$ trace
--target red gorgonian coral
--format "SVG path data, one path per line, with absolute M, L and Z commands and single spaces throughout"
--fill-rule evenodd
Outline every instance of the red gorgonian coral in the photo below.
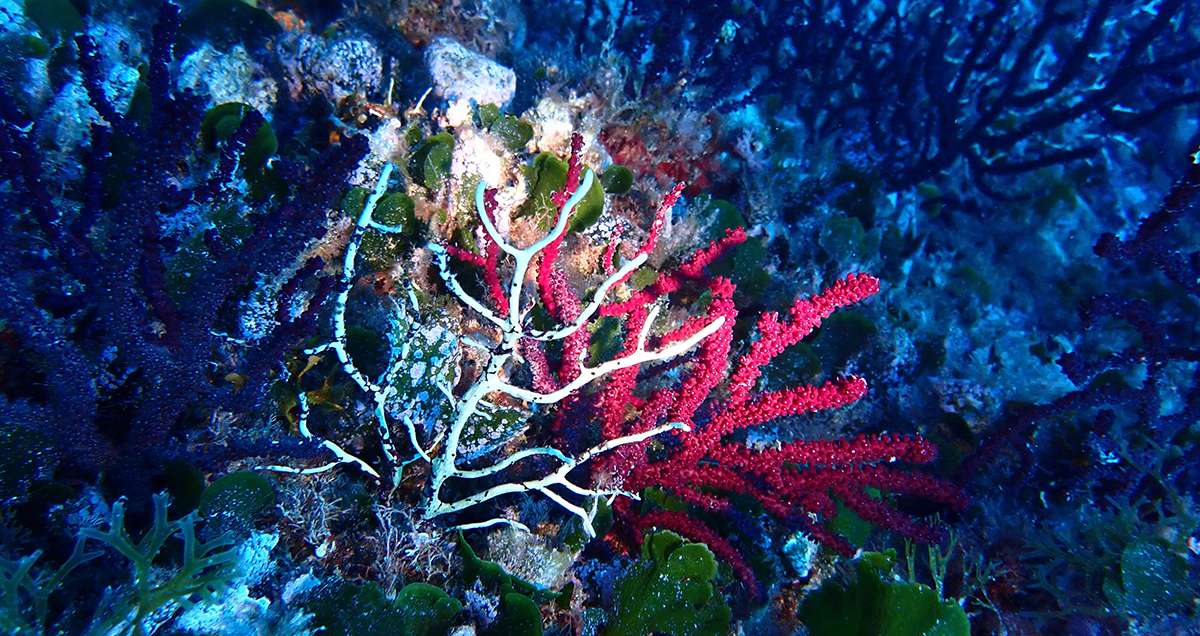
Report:
M 729 493 L 752 497 L 766 512 L 845 555 L 853 551 L 848 541 L 827 527 L 840 502 L 866 520 L 919 541 L 936 541 L 937 531 L 902 514 L 867 493 L 867 488 L 918 496 L 952 508 L 965 506 L 965 496 L 950 484 L 896 467 L 896 463 L 925 464 L 936 458 L 936 448 L 924 438 L 883 434 L 863 435 L 851 440 L 789 442 L 756 449 L 736 440 L 738 432 L 782 418 L 849 405 L 865 395 L 867 383 L 857 376 L 832 380 L 818 386 L 800 385 L 778 390 L 757 390 L 764 366 L 810 334 L 835 311 L 877 293 L 880 281 L 867 274 L 852 274 L 813 297 L 797 300 L 785 316 L 765 312 L 757 321 L 756 336 L 730 367 L 737 310 L 733 303 L 734 283 L 727 278 L 707 275 L 707 266 L 748 237 L 739 227 L 700 249 L 671 272 L 661 272 L 655 282 L 623 299 L 601 305 L 597 314 L 619 321 L 625 338 L 618 359 L 648 347 L 658 350 L 693 337 L 702 329 L 720 326 L 686 354 L 668 362 L 630 365 L 610 373 L 604 386 L 584 403 L 598 417 L 601 440 L 616 440 L 679 422 L 660 452 L 648 453 L 652 440 L 624 445 L 592 461 L 592 473 L 603 487 L 634 493 L 657 487 L 702 511 L 729 511 Z M 732 543 L 695 516 L 668 510 L 639 511 L 628 499 L 616 498 L 613 507 L 637 536 L 650 527 L 666 528 L 706 544 L 732 567 L 751 589 L 757 589 L 755 577 Z M 594 331 L 585 327 L 566 339 L 558 356 L 550 356 L 543 344 L 529 337 L 521 341 L 521 354 L 532 370 L 532 383 L 539 392 L 553 392 L 577 377 Z M 578 320 L 582 303 L 554 262 L 564 237 L 560 234 L 541 255 L 536 274 L 538 296 L 550 317 L 565 324 Z M 680 324 L 646 342 L 647 333 L 664 301 L 689 295 L 699 307 Z M 497 310 L 506 304 L 496 271 L 494 248 L 488 245 L 482 257 L 456 249 L 453 255 L 480 267 Z M 664 197 L 645 240 L 632 253 L 647 256 L 654 248 L 667 215 L 683 191 L 678 185 Z M 565 201 L 579 185 L 581 137 L 574 136 L 566 185 L 554 201 Z M 494 199 L 490 191 L 485 198 L 486 214 L 494 214 Z M 560 403 L 558 431 L 571 409 Z M 605 252 L 605 264 L 612 264 L 616 241 Z
M 818 386 L 802 385 L 771 391 L 754 391 L 765 365 L 813 332 L 835 310 L 860 301 L 878 292 L 879 280 L 864 274 L 851 274 L 814 297 L 796 300 L 785 319 L 774 313 L 764 313 L 757 322 L 757 337 L 736 361 L 727 380 L 736 312 L 732 299 L 734 284 L 721 276 L 705 281 L 711 298 L 706 312 L 727 316 L 722 329 L 699 345 L 677 385 L 657 388 L 644 395 L 638 392 L 638 369 L 621 370 L 604 388 L 597 402 L 605 437 L 625 435 L 663 421 L 688 423 L 692 431 L 677 433 L 678 444 L 665 459 L 651 461 L 644 444 L 624 448 L 599 462 L 602 471 L 631 491 L 657 487 L 702 510 L 726 511 L 731 503 L 719 493 L 735 493 L 753 497 L 768 514 L 802 528 L 810 537 L 846 555 L 853 551 L 847 540 L 825 527 L 836 513 L 835 499 L 872 523 L 928 543 L 937 539 L 935 530 L 901 514 L 865 492 L 866 487 L 918 496 L 959 509 L 966 499 L 955 487 L 928 476 L 898 469 L 892 463 L 928 463 L 936 457 L 936 448 L 924 438 L 881 434 L 834 441 L 794 441 L 756 450 L 732 439 L 735 432 L 785 417 L 845 406 L 861 398 L 868 388 L 864 379 L 853 377 L 833 380 Z M 697 519 L 680 512 L 662 510 L 640 513 L 625 500 L 616 502 L 617 513 L 639 531 L 653 527 L 667 528 L 709 545 L 753 589 L 754 575 L 730 542 Z M 625 312 L 632 332 L 645 317 L 646 304 L 677 284 L 671 282 L 646 292 L 633 303 L 610 306 L 610 312 Z M 699 282 L 699 273 L 685 265 L 678 270 L 696 275 L 684 277 Z M 688 323 L 664 339 L 687 331 Z M 697 254 L 709 255 L 711 246 Z

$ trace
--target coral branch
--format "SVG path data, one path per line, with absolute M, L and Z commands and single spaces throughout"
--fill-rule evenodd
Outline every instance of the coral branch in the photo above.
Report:
M 966 501 L 956 488 L 927 476 L 910 474 L 887 466 L 896 462 L 929 463 L 937 453 L 925 439 L 887 435 L 863 436 L 851 441 L 797 441 L 758 450 L 733 440 L 735 432 L 785 418 L 847 406 L 866 394 L 866 381 L 856 377 L 833 380 L 818 386 L 801 385 L 770 391 L 756 391 L 763 367 L 814 331 L 832 312 L 877 293 L 879 280 L 864 274 L 851 274 L 815 296 L 796 300 L 784 318 L 774 313 L 763 314 L 757 322 L 758 337 L 733 365 L 734 370 L 726 380 L 736 310 L 732 305 L 733 284 L 719 277 L 708 283 L 710 298 L 706 318 L 692 318 L 662 337 L 663 343 L 689 337 L 715 316 L 720 316 L 722 328 L 698 344 L 676 388 L 658 388 L 645 400 L 635 395 L 638 368 L 628 368 L 616 373 L 595 401 L 605 435 L 617 435 L 652 426 L 661 419 L 691 424 L 692 433 L 677 435 L 679 444 L 664 457 L 651 458 L 642 447 L 631 446 L 601 461 L 597 473 L 632 492 L 657 486 L 701 511 L 729 513 L 721 493 L 735 493 L 755 498 L 769 514 L 798 526 L 811 537 L 844 554 L 852 550 L 848 542 L 823 526 L 836 514 L 835 498 L 873 523 L 925 542 L 937 538 L 934 529 L 914 521 L 866 494 L 865 487 L 916 495 L 952 508 L 961 508 Z M 758 589 L 753 576 L 728 540 L 715 534 L 703 523 L 680 512 L 652 511 L 641 514 L 621 505 L 617 511 L 637 527 L 661 526 L 706 543 L 733 566 L 750 589 Z M 697 253 L 676 272 L 622 303 L 606 306 L 601 313 L 626 316 L 629 330 L 643 330 L 650 315 L 645 305 L 675 291 L 683 280 L 703 277 L 703 268 L 724 247 L 718 242 Z M 627 330 L 623 356 L 637 349 L 640 337 Z M 722 401 L 708 399 L 724 381 L 728 394 Z M 727 242 L 744 240 L 744 233 L 730 232 Z

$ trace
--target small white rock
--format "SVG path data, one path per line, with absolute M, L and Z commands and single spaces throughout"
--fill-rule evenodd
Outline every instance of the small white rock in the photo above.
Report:
M 267 71 L 255 62 L 244 46 L 238 45 L 227 52 L 223 52 L 206 43 L 181 61 L 179 77 L 177 81 L 179 88 L 186 88 L 206 97 L 210 106 L 235 101 L 248 104 L 269 118 L 275 103 L 278 89 L 275 81 L 269 77 Z
M 456 41 L 445 37 L 439 37 L 434 40 L 426 51 L 425 59 L 434 83 L 435 93 L 449 100 L 472 100 L 479 104 L 494 104 L 504 107 L 513 97 L 516 90 L 516 77 L 514 71 L 484 56 L 466 48 Z

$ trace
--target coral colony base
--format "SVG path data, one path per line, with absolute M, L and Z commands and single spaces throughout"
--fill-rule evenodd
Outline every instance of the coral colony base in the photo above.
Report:
M 1200 289 L 1200 4 L 1188 0 L 1043 2 L 573 1 L 57 0 L 0 0 L 0 596 L 0 634 L 538 636 L 1200 634 L 1200 476 L 1197 293 Z

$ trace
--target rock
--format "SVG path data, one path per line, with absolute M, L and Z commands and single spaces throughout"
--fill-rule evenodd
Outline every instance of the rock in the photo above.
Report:
M 186 88 L 206 97 L 208 106 L 230 102 L 238 102 L 248 104 L 269 118 L 276 100 L 277 88 L 275 81 L 269 77 L 266 70 L 254 61 L 243 45 L 236 45 L 227 54 L 206 43 L 182 61 L 177 83 L 180 88 Z
M 383 57 L 375 43 L 364 36 L 351 34 L 332 39 L 302 33 L 285 39 L 280 56 L 286 71 L 289 92 L 294 99 L 311 92 L 320 93 L 335 103 L 352 94 L 372 95 L 378 91 L 383 83 Z
M 516 90 L 516 77 L 513 70 L 466 48 L 453 39 L 441 37 L 434 40 L 425 53 L 426 63 L 434 82 L 435 93 L 451 101 L 472 100 L 478 104 L 494 104 L 503 106 L 512 100 Z

